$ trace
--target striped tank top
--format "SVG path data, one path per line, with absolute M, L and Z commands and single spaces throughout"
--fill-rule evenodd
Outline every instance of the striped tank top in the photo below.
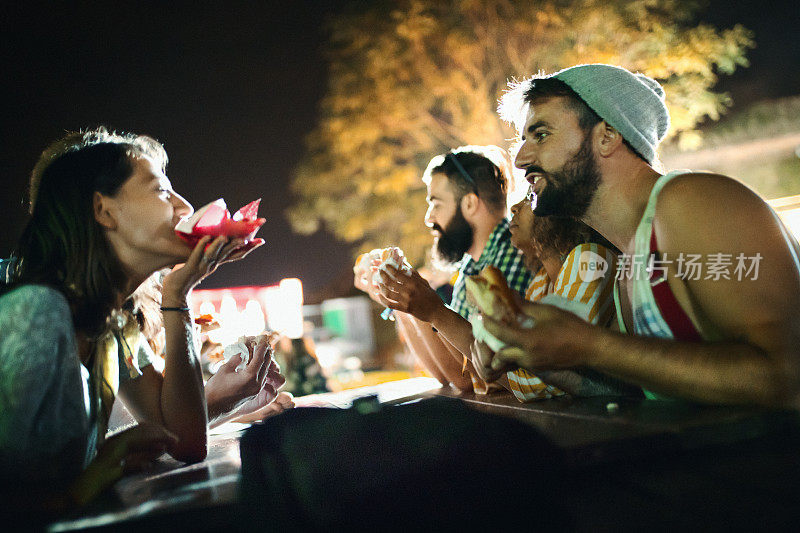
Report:
M 653 221 L 659 193 L 670 180 L 689 171 L 677 169 L 662 176 L 654 184 L 642 218 L 636 230 L 633 256 L 628 259 L 625 276 L 629 276 L 632 282 L 631 286 L 630 301 L 632 310 L 633 334 L 639 336 L 664 338 L 683 341 L 718 340 L 721 336 L 716 332 L 700 330 L 689 318 L 681 308 L 671 291 L 665 277 L 656 275 L 655 268 L 649 269 L 651 255 L 657 251 L 657 244 L 653 230 Z M 614 286 L 614 300 L 620 332 L 629 333 L 623 321 L 618 283 L 618 279 Z M 650 399 L 669 399 L 669 398 L 644 389 L 645 396 Z

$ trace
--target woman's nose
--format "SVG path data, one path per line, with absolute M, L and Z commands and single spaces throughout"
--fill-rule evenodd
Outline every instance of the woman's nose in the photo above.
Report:
M 172 196 L 175 211 L 182 217 L 190 216 L 194 211 L 192 205 L 185 199 L 180 195 L 175 192 Z

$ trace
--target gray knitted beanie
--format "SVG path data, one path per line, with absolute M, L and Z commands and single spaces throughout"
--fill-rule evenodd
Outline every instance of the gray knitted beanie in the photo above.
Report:
M 616 129 L 629 144 L 650 163 L 656 161 L 656 148 L 668 131 L 670 122 L 663 89 L 656 81 L 642 74 L 634 74 L 621 67 L 604 64 L 585 64 L 571 67 L 560 71 L 550 76 L 564 82 L 580 96 L 589 107 L 611 126 Z

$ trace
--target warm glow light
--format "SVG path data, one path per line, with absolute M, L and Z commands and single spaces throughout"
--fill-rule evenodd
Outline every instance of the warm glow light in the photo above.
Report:
M 251 299 L 247 301 L 244 311 L 241 313 L 241 319 L 244 335 L 251 336 L 262 334 L 266 326 L 265 317 L 260 305 L 256 300 Z
M 240 321 L 240 317 L 235 300 L 230 294 L 225 294 L 221 300 L 219 316 L 220 328 L 209 332 L 209 338 L 214 342 L 220 343 L 224 346 L 235 343 L 243 333 Z
M 276 286 L 277 287 L 271 287 L 264 293 L 264 305 L 267 315 L 267 319 L 270 329 L 281 332 L 282 328 L 281 320 L 282 316 L 281 309 L 281 293 L 280 288 Z
M 213 303 L 209 301 L 203 301 L 199 308 L 199 314 L 203 315 L 206 314 L 214 314 L 216 311 L 215 307 Z
M 195 290 L 195 310 L 201 314 L 214 314 L 220 325 L 219 328 L 208 332 L 209 339 L 224 346 L 237 342 L 239 337 L 258 335 L 265 330 L 268 322 L 270 329 L 277 331 L 291 338 L 301 338 L 303 334 L 303 290 L 301 280 L 294 278 L 288 278 L 281 281 L 279 285 L 268 286 L 235 287 L 224 289 Z M 220 310 L 215 314 L 215 307 Z
M 268 321 L 271 329 L 275 330 L 291 338 L 301 338 L 303 334 L 303 320 L 302 309 L 303 299 L 302 284 L 300 280 L 295 278 L 288 278 L 281 281 L 278 287 L 267 291 L 264 298 Z
M 283 303 L 285 316 L 283 320 L 284 326 L 282 333 L 291 338 L 301 338 L 303 335 L 303 316 L 302 312 L 303 298 L 302 284 L 300 280 L 296 278 L 289 278 L 281 280 L 279 286 Z
M 768 202 L 777 212 L 788 228 L 796 238 L 800 241 L 800 195 L 775 199 Z
M 279 282 L 279 287 L 283 294 L 284 299 L 290 302 L 295 302 L 299 305 L 303 305 L 303 292 L 301 280 L 294 278 L 285 278 Z

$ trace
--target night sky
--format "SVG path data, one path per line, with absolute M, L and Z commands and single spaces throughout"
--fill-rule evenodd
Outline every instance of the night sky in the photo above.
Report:
M 112 129 L 150 134 L 164 143 L 170 157 L 168 173 L 176 189 L 197 207 L 223 195 L 232 211 L 254 198 L 263 197 L 261 215 L 268 219 L 260 234 L 268 243 L 244 262 L 226 266 L 204 283 L 203 287 L 275 283 L 285 277 L 300 277 L 310 293 L 321 289 L 350 268 L 350 248 L 323 231 L 309 238 L 293 234 L 283 214 L 291 202 L 287 187 L 293 168 L 303 155 L 303 139 L 315 124 L 318 102 L 325 89 L 326 66 L 321 53 L 324 38 L 321 23 L 342 2 L 297 0 L 234 9 L 220 2 L 207 9 L 100 3 L 94 7 L 48 9 L 6 5 L 0 25 L 0 66 L 2 74 L 2 123 L 0 127 L 0 170 L 2 174 L 0 217 L 0 256 L 8 255 L 25 222 L 27 177 L 40 151 L 66 131 L 103 124 Z M 800 94 L 800 42 L 790 21 L 797 20 L 800 10 L 795 2 L 728 2 L 713 0 L 700 19 L 724 28 L 740 22 L 755 31 L 758 48 L 750 52 L 751 66 L 720 82 L 719 87 L 731 93 L 738 108 L 761 99 Z

